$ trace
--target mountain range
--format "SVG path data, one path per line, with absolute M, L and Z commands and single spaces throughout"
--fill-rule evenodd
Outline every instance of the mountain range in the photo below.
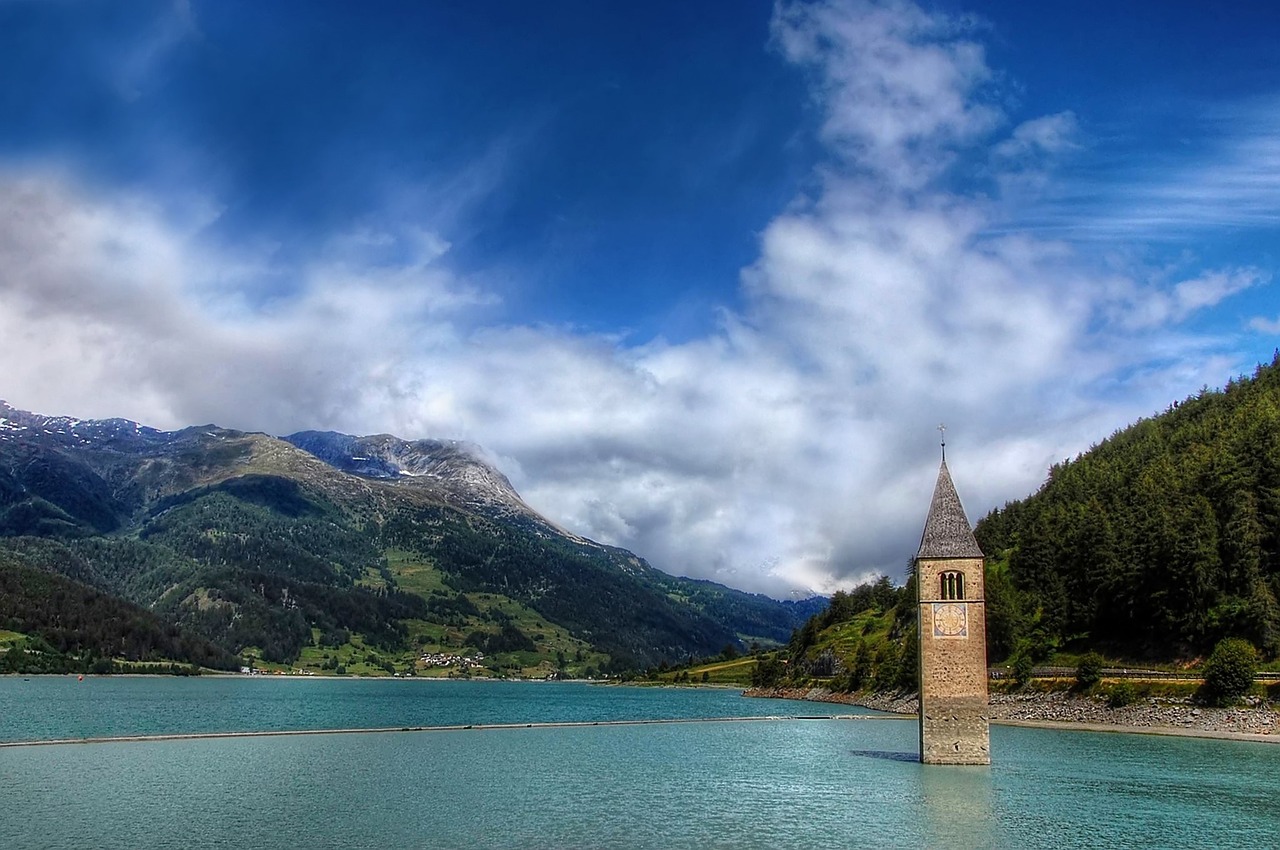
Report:
M 0 566 L 48 598 L 48 581 L 33 578 L 33 570 L 132 606 L 129 610 L 202 645 L 202 663 L 213 657 L 360 671 L 413 669 L 413 660 L 428 654 L 481 657 L 492 672 L 558 671 L 572 674 L 640 667 L 786 640 L 825 600 L 784 601 L 661 572 L 631 552 L 590 541 L 562 530 L 532 509 L 476 446 L 458 442 L 306 431 L 281 438 L 206 425 L 165 432 L 123 419 L 87 420 L 30 413 L 0 402 Z M 0 607 L 0 628 L 19 634 L 56 636 L 54 649 L 85 649 L 54 624 L 56 610 L 28 603 L 29 617 Z M 96 650 L 106 654 L 129 644 L 117 635 Z M 125 655 L 165 654 L 155 647 L 134 648 Z

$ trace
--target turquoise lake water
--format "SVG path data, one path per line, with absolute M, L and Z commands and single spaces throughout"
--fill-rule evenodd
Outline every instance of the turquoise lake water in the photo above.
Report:
M 531 848 L 1165 847 L 1272 847 L 1280 843 L 1280 746 L 1255 743 L 993 727 L 991 768 L 924 767 L 916 761 L 916 722 L 876 718 L 534 728 L 52 745 L 0 749 L 0 848 L 232 847 L 237 848 Z M 157 733 L 848 713 L 843 707 L 743 698 L 733 691 L 607 687 L 561 684 L 325 680 L 20 678 L 0 678 L 0 740 L 20 740 Z

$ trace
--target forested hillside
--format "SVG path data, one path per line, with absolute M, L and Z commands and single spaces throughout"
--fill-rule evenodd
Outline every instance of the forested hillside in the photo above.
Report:
M 974 533 L 988 558 L 988 616 L 993 658 L 1006 657 L 1022 642 L 1038 655 L 1057 645 L 1086 645 L 1119 654 L 1150 658 L 1185 657 L 1204 653 L 1224 636 L 1245 637 L 1271 657 L 1280 647 L 1280 459 L 1280 355 L 1271 365 L 1258 367 L 1253 377 L 1231 380 L 1222 391 L 1205 391 L 1119 432 L 1079 457 L 1053 466 L 1043 487 L 1029 498 L 1008 504 L 980 521 Z
M 0 671 L 79 672 L 112 672 L 112 658 L 132 662 L 180 661 L 187 664 L 223 669 L 236 669 L 240 660 L 223 649 L 167 622 L 149 611 L 72 580 L 16 562 L 9 554 L 0 550 L 0 632 L 12 634 L 7 651 L 0 658 Z

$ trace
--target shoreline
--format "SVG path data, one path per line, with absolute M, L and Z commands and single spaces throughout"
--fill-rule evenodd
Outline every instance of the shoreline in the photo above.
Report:
M 989 717 L 993 724 L 1033 728 L 1205 738 L 1280 744 L 1280 713 L 1263 706 L 1215 708 L 1196 705 L 1186 698 L 1148 698 L 1124 707 L 1110 708 L 1102 700 L 1061 692 L 1046 693 L 991 694 L 989 698 Z M 796 700 L 851 705 L 906 717 L 918 716 L 918 700 L 914 694 L 871 693 L 859 694 L 837 693 L 825 688 L 745 689 L 743 696 Z

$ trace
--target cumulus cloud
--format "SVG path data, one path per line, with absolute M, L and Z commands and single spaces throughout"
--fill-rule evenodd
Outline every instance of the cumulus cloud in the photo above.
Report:
M 971 27 L 904 2 L 780 4 L 772 34 L 781 55 L 809 70 L 829 153 L 812 196 L 797 199 L 761 233 L 759 256 L 742 274 L 743 308 L 722 313 L 716 332 L 687 342 L 631 345 L 619 338 L 496 321 L 494 297 L 450 270 L 447 234 L 367 224 L 335 236 L 309 263 L 280 270 L 261 257 L 209 251 L 194 232 L 143 199 L 95 195 L 70 177 L 0 174 L 0 336 L 6 342 L 4 394 L 19 407 L 84 416 L 130 416 L 164 428 L 204 422 L 283 433 L 307 427 L 470 439 L 490 449 L 532 505 L 574 532 L 633 549 L 664 569 L 774 593 L 831 589 L 883 572 L 898 577 L 915 549 L 937 469 L 936 423 L 950 425 L 950 464 L 972 518 L 1039 485 L 1047 467 L 1194 387 L 1219 382 L 1238 363 L 1177 323 L 1266 278 L 1254 269 L 1209 271 L 1168 287 L 1095 266 L 1065 244 L 1017 232 L 988 199 L 947 188 L 946 174 L 961 153 L 1059 152 L 1072 143 L 1074 119 L 1064 114 L 1021 124 L 1001 142 L 990 138 L 1006 121 L 986 91 L 995 78 Z M 292 280 L 282 295 L 254 287 L 263 274 Z
M 11 271 L 0 284 L 0 337 L 15 344 L 6 367 L 7 384 L 47 409 L 83 410 L 86 415 L 116 415 L 119 410 L 163 427 L 217 421 L 250 428 L 287 429 L 303 410 L 318 418 L 333 417 L 370 382 L 395 375 L 399 366 L 454 335 L 449 321 L 460 311 L 486 300 L 434 266 L 442 244 L 430 238 L 408 239 L 408 257 L 392 266 L 352 266 L 343 256 L 300 271 L 306 282 L 298 294 L 252 307 L 235 293 L 214 297 L 220 286 L 237 279 L 254 263 L 204 254 L 186 229 L 169 223 L 159 208 L 126 196 L 95 198 L 55 175 L 8 177 L 0 194 L 0 256 Z
M 908 2 L 779 3 L 771 26 L 774 39 L 785 58 L 817 73 L 815 96 L 824 111 L 823 138 L 850 164 L 891 182 L 897 189 L 922 185 L 946 167 L 952 145 L 980 137 L 1001 121 L 1001 113 L 978 96 L 992 79 L 981 45 L 963 37 L 969 28 L 957 19 L 927 12 Z

